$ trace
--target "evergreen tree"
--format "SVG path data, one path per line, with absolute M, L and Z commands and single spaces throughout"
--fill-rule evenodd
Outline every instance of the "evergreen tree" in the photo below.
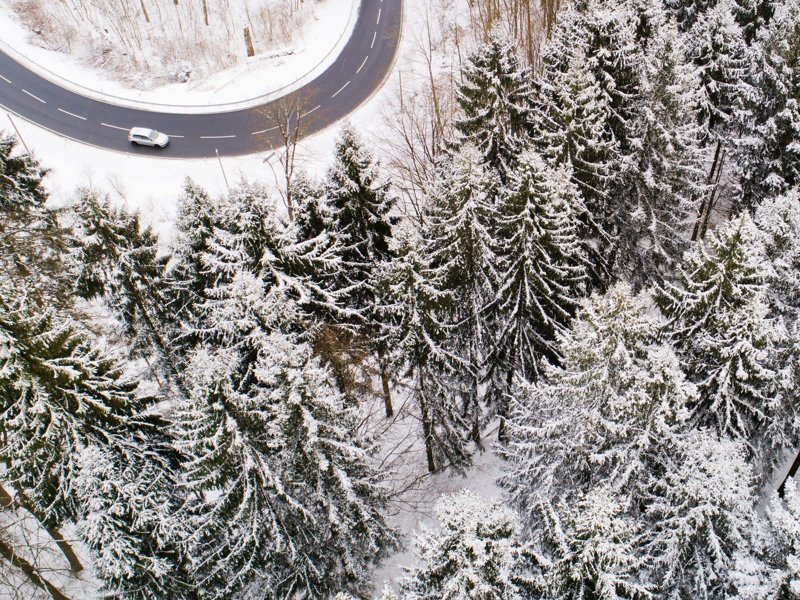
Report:
M 746 82 L 751 60 L 741 29 L 733 17 L 731 5 L 727 0 L 723 0 L 701 17 L 688 36 L 687 54 L 694 66 L 701 85 L 699 112 L 700 123 L 707 141 L 725 141 L 741 116 L 736 113 L 743 110 L 747 99 L 753 96 L 753 88 Z
M 16 139 L 0 134 L 0 273 L 9 280 L 26 289 L 30 300 L 45 305 L 66 308 L 71 302 L 72 281 L 69 274 L 68 253 L 71 232 L 59 221 L 57 212 L 46 207 L 48 195 L 42 182 L 46 172 L 37 161 L 28 155 L 18 153 Z
M 215 280 L 202 261 L 202 257 L 209 252 L 211 240 L 218 223 L 217 206 L 208 193 L 187 177 L 183 193 L 178 202 L 178 214 L 175 226 L 176 233 L 172 254 L 172 259 L 167 276 L 167 297 L 170 309 L 176 322 L 182 325 L 169 335 L 175 346 L 184 354 L 199 341 L 192 333 L 201 318 L 201 306 L 207 298 L 207 291 L 215 285 Z
M 695 205 L 704 191 L 701 185 L 704 169 L 700 130 L 697 124 L 698 91 L 691 68 L 687 65 L 682 41 L 673 24 L 651 18 L 658 31 L 652 34 L 643 65 L 641 88 L 641 102 L 637 108 L 637 115 L 631 127 L 631 136 L 636 139 L 636 149 L 632 156 L 633 166 L 623 174 L 615 192 L 619 206 L 616 247 L 611 262 L 613 271 L 640 286 L 672 276 L 687 246 L 690 224 L 697 209 Z
M 496 212 L 492 202 L 498 182 L 484 167 L 477 149 L 471 145 L 466 145 L 440 165 L 438 176 L 430 191 L 430 206 L 423 233 L 426 260 L 438 273 L 436 284 L 440 292 L 446 292 L 453 300 L 442 308 L 448 309 L 436 317 L 454 326 L 449 341 L 451 351 L 461 359 L 462 378 L 460 394 L 465 420 L 471 424 L 471 439 L 480 444 L 481 407 L 479 385 L 487 344 L 487 329 L 484 317 L 485 309 L 498 284 L 496 247 L 493 235 Z
M 769 586 L 772 598 L 792 598 L 800 595 L 800 492 L 794 479 L 790 478 L 786 481 L 783 499 L 776 494 L 772 497 L 767 514 L 769 526 L 768 530 L 769 540 L 768 559 L 776 571 L 775 575 Z
M 362 317 L 370 322 L 374 317 L 376 302 L 374 283 L 375 275 L 381 264 L 392 258 L 389 248 L 392 224 L 396 221 L 389 214 L 395 204 L 387 181 L 379 174 L 378 167 L 371 158 L 352 129 L 345 127 L 336 146 L 334 164 L 329 173 L 324 192 L 324 199 L 329 229 L 340 243 L 341 279 L 337 284 L 337 289 L 347 289 L 345 304 L 350 310 L 366 312 Z
M 764 476 L 771 470 L 779 449 L 795 443 L 792 372 L 785 329 L 777 316 L 770 314 L 767 298 L 768 282 L 772 275 L 758 232 L 749 217 L 743 216 L 715 232 L 707 245 L 697 245 L 687 256 L 678 281 L 664 287 L 659 296 L 659 303 L 669 319 L 667 330 L 686 365 L 687 373 L 698 384 L 699 398 L 691 407 L 693 422 L 745 443 L 751 450 L 757 476 Z
M 91 345 L 70 323 L 49 310 L 40 309 L 30 303 L 23 288 L 19 289 L 6 280 L 0 280 L 0 363 L 3 375 L 0 381 L 0 430 L 4 442 L 0 450 L 0 462 L 5 468 L 4 478 L 25 496 L 27 505 L 44 526 L 58 526 L 76 515 L 77 505 L 71 489 L 79 468 L 77 463 L 80 450 L 90 443 L 107 444 L 110 431 L 119 430 L 138 405 L 133 393 L 134 386 L 123 378 L 121 364 Z
M 733 11 L 736 21 L 742 29 L 743 35 L 745 40 L 748 45 L 752 45 L 763 29 L 768 26 L 774 14 L 776 4 L 779 4 L 774 0 L 734 0 Z
M 172 452 L 154 437 L 160 435 L 152 429 L 165 426 L 159 419 L 151 423 L 138 423 L 135 431 L 125 431 L 125 439 L 117 435 L 112 446 L 91 445 L 81 450 L 78 460 L 79 469 L 74 484 L 74 491 L 80 506 L 77 526 L 81 538 L 92 551 L 94 568 L 109 594 L 125 599 L 178 598 L 192 598 L 192 583 L 188 577 L 180 541 L 186 535 L 174 517 L 183 500 L 175 476 L 176 463 L 168 458 Z
M 153 353 L 174 385 L 181 389 L 178 356 L 168 335 L 172 319 L 167 307 L 165 271 L 168 258 L 159 255 L 158 239 L 149 227 L 142 228 L 138 214 L 114 207 L 104 198 L 87 189 L 82 195 L 77 211 L 76 240 L 77 281 L 75 285 L 79 296 L 87 299 L 102 298 L 124 326 L 135 353 L 147 357 Z
M 636 37 L 639 18 L 627 6 L 616 3 L 606 4 L 590 1 L 567 9 L 544 51 L 542 77 L 537 88 L 537 117 L 534 122 L 535 137 L 543 155 L 559 163 L 570 162 L 574 179 L 583 197 L 586 209 L 580 216 L 582 225 L 580 235 L 592 265 L 592 276 L 596 285 L 607 285 L 612 277 L 611 269 L 627 214 L 620 191 L 621 184 L 637 165 L 635 157 L 640 144 L 635 127 L 641 102 L 643 51 Z
M 403 600 L 460 600 L 466 598 L 480 598 L 484 600 L 514 600 L 524 598 L 523 582 L 524 550 L 518 538 L 518 524 L 513 513 L 498 503 L 489 505 L 473 492 L 465 490 L 460 493 L 446 496 L 439 500 L 435 509 L 442 528 L 437 530 L 423 530 L 415 540 L 415 554 L 425 564 L 409 571 L 408 577 L 401 581 L 401 592 Z
M 382 278 L 390 301 L 386 308 L 386 319 L 391 325 L 389 342 L 406 374 L 411 380 L 409 384 L 419 409 L 428 470 L 433 473 L 449 467 L 460 473 L 472 462 L 466 440 L 470 424 L 463 419 L 462 412 L 455 402 L 459 370 L 462 366 L 460 360 L 446 345 L 452 334 L 452 326 L 440 319 L 440 315 L 450 312 L 454 297 L 441 284 L 442 270 L 430 265 L 422 250 L 424 246 L 418 231 L 406 226 L 398 229 L 394 244 L 396 257 Z
M 481 161 L 487 169 L 497 174 L 500 180 L 505 183 L 516 166 L 520 154 L 528 145 L 528 130 L 530 119 L 530 81 L 518 58 L 513 41 L 494 29 L 487 41 L 469 57 L 462 69 L 456 99 L 463 114 L 455 120 L 456 146 L 460 148 L 466 144 L 475 145 L 480 155 Z
M 356 590 L 364 584 L 367 566 L 379 560 L 392 547 L 393 535 L 381 516 L 385 495 L 377 484 L 377 476 L 367 464 L 364 449 L 357 440 L 355 416 L 329 384 L 329 375 L 310 354 L 307 347 L 279 333 L 262 332 L 254 345 L 259 351 L 244 380 L 242 362 L 252 360 L 234 347 L 197 351 L 191 360 L 187 380 L 191 382 L 190 395 L 179 407 L 176 423 L 177 447 L 188 456 L 185 473 L 187 489 L 197 498 L 191 505 L 189 549 L 200 585 L 210 597 L 225 598 L 254 586 L 276 598 L 317 598 L 343 588 Z
M 650 478 L 657 477 L 658 466 L 673 450 L 685 416 L 686 405 L 695 399 L 695 387 L 684 379 L 676 357 L 670 348 L 659 343 L 659 323 L 648 313 L 647 296 L 634 297 L 626 284 L 618 284 L 604 296 L 594 296 L 584 303 L 571 327 L 559 340 L 560 366 L 545 367 L 541 380 L 532 384 L 520 381 L 512 396 L 512 416 L 509 422 L 509 444 L 501 452 L 508 461 L 507 472 L 499 481 L 508 491 L 512 505 L 520 511 L 529 527 L 535 527 L 540 518 L 537 500 L 559 498 L 572 507 L 589 491 L 601 485 L 620 497 L 626 509 L 634 506 L 649 494 Z
M 783 317 L 791 334 L 800 322 L 800 189 L 795 189 L 779 198 L 765 200 L 757 208 L 754 221 L 761 234 L 765 252 L 774 274 L 769 283 L 768 289 L 769 301 L 772 310 Z
M 800 67 L 800 3 L 796 0 L 786 0 L 776 4 L 774 17 L 768 26 L 759 32 L 755 53 L 757 58 L 748 78 L 759 93 L 751 97 L 750 107 L 754 117 L 740 146 L 739 165 L 740 179 L 743 191 L 742 205 L 753 211 L 762 199 L 781 195 L 800 183 L 800 146 L 797 141 L 800 137 L 800 83 L 797 72 Z
M 551 168 L 536 152 L 528 151 L 519 158 L 519 166 L 510 176 L 509 184 L 501 196 L 496 237 L 502 260 L 498 275 L 501 284 L 488 311 L 494 332 L 488 334 L 491 351 L 488 357 L 488 397 L 503 418 L 506 414 L 504 403 L 515 372 L 530 380 L 538 378 L 541 360 L 557 360 L 555 345 L 556 333 L 565 326 L 573 313 L 584 286 L 586 259 L 578 242 L 576 213 L 581 213 L 582 200 L 570 177 L 569 168 Z
M 719 0 L 665 0 L 664 5 L 669 14 L 673 17 L 679 28 L 682 33 L 689 32 L 695 25 L 710 10 L 717 6 Z
M 219 344 L 246 343 L 247 336 L 259 326 L 263 329 L 297 332 L 308 338 L 314 326 L 315 316 L 321 312 L 329 314 L 337 310 L 337 301 L 310 274 L 335 267 L 338 263 L 325 240 L 296 241 L 292 231 L 285 228 L 276 215 L 276 210 L 263 188 L 244 182 L 219 202 L 216 226 L 200 259 L 207 277 L 215 283 L 205 291 L 206 299 L 199 307 L 201 314 L 195 335 L 206 343 Z M 227 314 L 232 310 L 237 314 L 249 314 L 248 319 L 237 321 Z
M 393 226 L 397 221 L 397 217 L 390 215 L 396 200 L 386 179 L 379 172 L 379 165 L 373 160 L 351 128 L 345 127 L 336 146 L 334 166 L 330 169 L 324 191 L 323 207 L 318 207 L 313 200 L 306 203 L 301 226 L 313 232 L 317 222 L 323 221 L 334 240 L 338 243 L 336 254 L 341 264 L 334 277 L 333 286 L 346 310 L 343 324 L 353 326 L 367 346 L 377 355 L 384 391 L 387 416 L 392 416 L 392 405 L 389 393 L 387 351 L 381 314 L 381 307 L 384 301 L 377 283 L 383 265 L 391 260 L 390 242 Z
M 666 597 L 683 598 L 731 598 L 731 573 L 737 552 L 748 552 L 753 517 L 754 497 L 752 483 L 752 471 L 745 459 L 745 448 L 741 443 L 717 438 L 714 434 L 701 430 L 689 433 L 682 440 L 662 476 L 653 482 L 653 495 L 645 512 L 653 525 L 648 537 L 647 550 L 652 559 L 654 581 L 658 583 L 660 593 Z
M 624 513 L 624 507 L 614 494 L 601 487 L 588 493 L 571 509 L 562 506 L 558 511 L 545 506 L 543 520 L 546 524 L 540 542 L 548 561 L 543 578 L 546 598 L 573 599 L 606 598 L 610 600 L 652 598 L 649 586 L 639 580 L 646 563 L 637 546 L 639 524 Z

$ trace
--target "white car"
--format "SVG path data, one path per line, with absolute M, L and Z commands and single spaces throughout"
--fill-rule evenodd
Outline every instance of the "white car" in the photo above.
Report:
M 135 127 L 130 130 L 128 137 L 129 142 L 145 146 L 155 147 L 155 146 L 163 148 L 169 143 L 169 137 L 165 134 L 152 129 L 137 127 Z

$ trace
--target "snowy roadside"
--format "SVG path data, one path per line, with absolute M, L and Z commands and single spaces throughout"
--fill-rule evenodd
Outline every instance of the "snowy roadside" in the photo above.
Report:
M 33 42 L 31 32 L 14 16 L 7 0 L 0 0 L 0 28 L 3 32 L 0 48 L 38 74 L 82 95 L 120 105 L 154 110 L 179 109 L 183 112 L 201 113 L 236 109 L 254 106 L 302 87 L 334 62 L 349 39 L 357 20 L 361 0 L 326 0 L 315 5 L 312 15 L 291 45 L 270 50 L 247 59 L 238 65 L 201 79 L 165 85 L 150 89 L 136 89 L 114 80 L 101 70 L 92 68 L 71 55 L 45 49 Z

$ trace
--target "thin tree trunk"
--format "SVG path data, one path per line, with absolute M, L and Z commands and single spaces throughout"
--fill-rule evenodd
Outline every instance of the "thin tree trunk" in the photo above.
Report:
M 30 563 L 22 557 L 15 553 L 13 548 L 0 538 L 0 557 L 4 558 L 23 572 L 33 584 L 49 593 L 53 600 L 71 600 L 66 596 L 52 584 L 40 575 L 37 569 Z
M 690 241 L 696 241 L 700 233 L 703 220 L 706 212 L 710 212 L 709 204 L 714 191 L 712 190 L 705 195 L 698 210 L 697 216 Z M 720 160 L 720 156 L 722 149 L 722 142 L 718 139 L 715 151 L 713 162 L 706 181 L 706 187 L 710 186 L 714 180 Z
M 389 376 L 387 360 L 385 356 L 385 352 L 382 348 L 378 353 L 379 361 L 380 374 L 385 404 L 386 418 L 391 418 L 394 414 L 391 394 Z
M 784 496 L 786 483 L 790 478 L 794 477 L 800 467 L 800 453 L 798 453 L 786 477 L 779 487 L 778 492 L 779 497 L 783 498 Z
M 144 0 L 140 0 L 140 3 L 143 14 L 147 23 L 151 23 L 150 17 L 147 10 L 145 5 Z
M 208 0 L 202 0 L 202 4 L 203 8 L 205 24 L 207 26 L 209 26 L 210 22 L 209 21 L 209 15 Z
M 433 428 L 425 396 L 424 377 L 424 366 L 421 366 L 419 374 L 419 393 L 418 397 L 420 405 L 424 440 L 425 446 L 428 469 L 431 474 L 437 471 L 433 447 Z
M 18 493 L 16 503 L 35 518 L 46 531 L 59 548 L 67 561 L 71 572 L 76 574 L 82 571 L 84 567 L 71 545 L 63 536 L 58 528 L 45 525 L 44 520 L 23 496 Z M 0 509 L 5 510 L 13 510 L 15 501 L 9 493 L 0 484 Z
M 252 57 L 255 55 L 255 51 L 252 37 L 251 30 L 249 26 L 244 26 L 244 36 L 247 54 L 248 57 Z

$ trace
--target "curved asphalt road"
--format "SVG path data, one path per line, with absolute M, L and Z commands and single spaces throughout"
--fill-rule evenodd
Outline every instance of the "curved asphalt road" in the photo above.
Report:
M 403 0 L 362 0 L 358 18 L 351 37 L 334 64 L 307 85 L 281 99 L 254 108 L 209 114 L 184 114 L 143 110 L 117 106 L 85 97 L 70 91 L 28 70 L 5 53 L 0 52 L 0 106 L 30 121 L 71 139 L 108 149 L 165 158 L 207 158 L 219 154 L 228 156 L 254 153 L 282 145 L 278 129 L 268 115 L 275 102 L 293 102 L 296 98 L 303 109 L 301 133 L 308 136 L 343 118 L 360 106 L 381 85 L 393 63 L 400 36 Z M 172 140 L 167 148 L 159 149 L 136 146 L 127 142 L 127 130 L 133 126 L 150 127 L 169 134 Z

